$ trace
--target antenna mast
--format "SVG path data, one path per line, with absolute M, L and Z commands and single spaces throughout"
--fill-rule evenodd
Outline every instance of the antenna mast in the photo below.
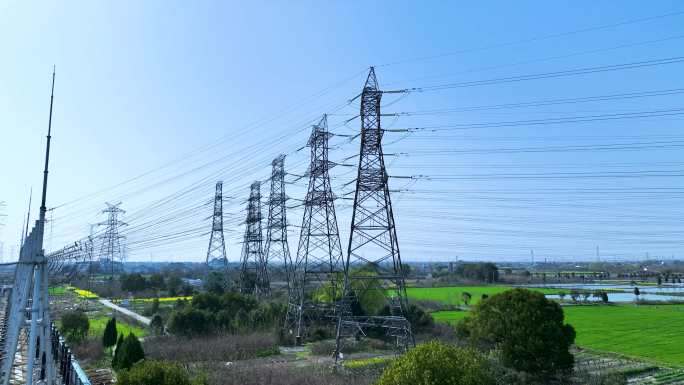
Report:
M 43 179 L 43 184 L 39 220 L 41 224 L 41 233 L 44 228 L 44 224 L 46 215 L 46 198 L 48 175 L 48 167 L 50 150 L 51 134 L 51 128 L 53 109 L 54 92 L 55 76 L 55 67 L 53 64 L 53 69 L 52 82 L 50 104 L 49 118 L 47 140 L 45 158 L 45 163 Z

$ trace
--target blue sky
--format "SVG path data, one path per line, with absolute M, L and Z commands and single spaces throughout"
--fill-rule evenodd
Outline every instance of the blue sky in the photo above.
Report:
M 33 213 L 37 213 L 52 64 L 57 66 L 53 151 L 47 206 L 55 208 L 46 238 L 47 249 L 55 249 L 87 234 L 90 224 L 106 219 L 100 214 L 105 202 L 124 202 L 132 260 L 202 260 L 207 248 L 211 197 L 216 179 L 224 180 L 229 258 L 239 259 L 244 203 L 251 181 L 268 177 L 271 158 L 288 153 L 286 165 L 292 174 L 303 174 L 309 153 L 303 149 L 312 121 L 329 112 L 332 132 L 350 135 L 359 132 L 358 119 L 343 124 L 358 112 L 358 104 L 346 102 L 360 92 L 368 66 L 375 64 L 382 89 L 420 88 L 418 92 L 386 95 L 384 111 L 391 113 L 422 112 L 418 115 L 384 118 L 385 128 L 440 127 L 437 131 L 386 134 L 385 152 L 399 155 L 387 159 L 390 175 L 427 177 L 391 180 L 400 243 L 405 260 L 489 259 L 527 260 L 533 248 L 538 259 L 594 259 L 597 244 L 604 258 L 637 258 L 645 255 L 682 256 L 684 194 L 681 122 L 681 77 L 683 62 L 579 75 L 432 90 L 426 87 L 684 56 L 684 7 L 679 1 L 565 2 L 528 1 L 458 2 L 358 1 L 186 2 L 162 1 L 42 2 L 10 1 L 0 3 L 0 34 L 5 60 L 0 61 L 0 201 L 5 201 L 0 234 L 6 258 L 17 243 L 31 185 L 34 189 Z M 353 160 L 342 160 L 358 151 L 359 142 L 335 137 L 330 159 L 346 164 L 333 169 L 343 249 L 347 242 L 350 207 L 348 182 L 354 177 Z M 487 107 L 493 105 L 612 95 L 641 93 L 641 97 L 523 107 Z M 520 121 L 577 118 L 602 115 L 602 120 L 556 124 L 531 124 Z M 293 204 L 304 195 L 305 181 L 300 180 L 287 188 Z M 657 116 L 603 120 L 609 115 L 646 113 Z M 299 225 L 302 213 L 296 208 L 288 212 L 290 224 Z M 292 226 L 290 246 L 296 252 L 297 227 Z M 669 94 L 643 97 L 644 91 Z

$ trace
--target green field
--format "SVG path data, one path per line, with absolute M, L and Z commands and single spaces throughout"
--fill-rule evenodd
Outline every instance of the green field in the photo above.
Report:
M 577 332 L 577 338 L 576 343 L 581 346 L 599 350 L 608 351 L 668 364 L 684 366 L 684 351 L 681 347 L 684 343 L 684 305 L 624 305 L 622 306 L 581 306 L 563 307 L 567 322 L 574 326 Z
M 108 317 L 97 317 L 99 318 L 90 319 L 89 334 L 92 337 L 101 337 L 104 331 L 106 324 L 109 319 Z M 147 330 L 143 328 L 120 322 L 121 321 L 117 320 L 117 330 L 119 334 L 124 334 L 125 336 L 132 332 L 138 337 L 142 337 L 147 335 Z
M 668 365 L 684 366 L 684 332 L 684 305 L 645 305 L 635 306 L 630 304 L 615 306 L 567 306 L 563 307 L 567 323 L 571 324 L 577 332 L 576 344 L 581 347 L 615 353 Z M 432 313 L 433 318 L 439 322 L 455 324 L 469 313 L 462 311 L 441 311 Z
M 457 324 L 460 320 L 466 317 L 470 313 L 467 311 L 439 311 L 431 313 L 432 316 L 435 321 L 443 323 L 447 323 L 453 325 Z
M 455 305 L 464 304 L 461 296 L 463 292 L 471 293 L 472 297 L 470 304 L 475 304 L 481 300 L 482 294 L 486 294 L 490 296 L 496 294 L 512 289 L 514 287 L 506 286 L 480 285 L 482 286 L 454 286 L 426 288 L 407 288 L 407 294 L 409 299 L 427 301 L 433 301 L 440 302 L 447 305 Z M 545 294 L 556 294 L 561 290 L 555 289 L 531 288 L 530 290 L 541 292 Z

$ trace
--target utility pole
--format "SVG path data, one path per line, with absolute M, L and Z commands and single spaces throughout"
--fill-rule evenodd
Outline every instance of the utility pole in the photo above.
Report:
M 343 264 L 342 251 L 334 205 L 334 197 L 330 183 L 329 168 L 333 165 L 328 159 L 328 140 L 331 135 L 327 129 L 327 117 L 324 115 L 320 122 L 314 126 L 308 142 L 311 158 L 308 170 L 309 180 L 308 188 L 304 203 L 304 212 L 295 264 L 292 268 L 291 288 L 289 292 L 288 309 L 284 330 L 287 335 L 294 335 L 296 344 L 300 344 L 306 338 L 308 329 L 315 323 L 325 318 L 333 318 L 335 314 L 335 302 L 342 289 L 338 273 L 343 273 Z M 313 294 L 320 293 L 325 286 L 328 298 L 322 300 Z
M 265 263 L 267 267 L 282 266 L 285 274 L 285 278 L 289 289 L 290 285 L 290 271 L 291 259 L 287 237 L 287 229 L 286 202 L 288 198 L 285 192 L 285 183 L 284 178 L 285 174 L 284 165 L 285 155 L 280 155 L 272 161 L 272 168 L 270 189 L 268 217 L 267 224 L 267 233 L 264 254 Z
M 105 226 L 105 232 L 99 237 L 102 241 L 100 252 L 100 263 L 105 267 L 109 267 L 112 280 L 114 278 L 116 262 L 120 262 L 122 269 L 125 257 L 121 241 L 125 239 L 125 236 L 119 234 L 119 228 L 128 224 L 119 219 L 119 216 L 125 214 L 125 211 L 120 208 L 121 202 L 114 204 L 106 203 L 107 207 L 101 212 L 107 214 L 108 218 L 106 221 L 98 223 L 99 226 Z
M 212 224 L 212 228 L 206 259 L 206 264 L 209 269 L 219 269 L 226 270 L 228 265 L 223 228 L 223 213 L 222 204 L 223 200 L 222 195 L 222 181 L 218 181 L 216 186 Z
M 247 207 L 247 217 L 245 223 L 245 233 L 243 242 L 241 271 L 240 276 L 240 292 L 246 294 L 253 294 L 260 295 L 269 293 L 270 287 L 262 246 L 262 222 L 261 208 L 260 181 L 254 181 L 250 187 L 250 194 Z
M 388 183 L 389 176 L 385 166 L 382 144 L 383 131 L 380 120 L 381 116 L 380 105 L 382 93 L 379 89 L 374 69 L 372 66 L 361 94 L 360 118 L 361 122 L 361 142 L 356 186 L 347 255 L 344 267 L 344 293 L 338 317 L 335 358 L 339 357 L 343 340 L 366 328 L 379 327 L 384 329 L 387 336 L 394 339 L 396 349 L 405 350 L 415 343 L 409 321 L 405 318 L 408 303 L 405 285 L 405 272 L 402 266 Z M 391 315 L 387 316 L 353 316 L 351 312 L 351 304 L 355 295 L 360 297 L 369 291 L 375 291 L 383 297 Z M 353 288 L 361 292 L 352 293 Z

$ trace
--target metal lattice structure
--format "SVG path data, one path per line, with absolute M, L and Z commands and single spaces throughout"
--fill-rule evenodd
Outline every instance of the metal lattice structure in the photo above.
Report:
M 320 122 L 314 126 L 308 143 L 311 159 L 308 171 L 309 179 L 308 189 L 304 203 L 304 211 L 296 259 L 292 269 L 291 288 L 289 292 L 288 310 L 284 327 L 286 334 L 293 335 L 297 344 L 306 338 L 308 328 L 317 321 L 334 320 L 335 308 L 334 303 L 341 291 L 342 251 L 334 205 L 334 197 L 330 183 L 329 170 L 332 164 L 328 158 L 328 140 L 331 135 L 327 129 L 327 117 L 324 115 Z M 321 298 L 320 294 L 323 287 L 327 291 L 325 298 Z
M 51 133 L 52 113 L 55 74 L 53 70 L 52 90 L 43 179 L 42 196 L 39 217 L 32 229 L 23 239 L 11 289 L 3 289 L 0 301 L 4 304 L 4 313 L 0 319 L 1 324 L 0 343 L 0 385 L 17 384 L 40 385 L 66 384 L 83 385 L 91 383 L 72 356 L 62 339 L 55 332 L 50 317 L 48 276 L 50 267 L 60 266 L 79 255 L 81 246 L 77 244 L 71 245 L 56 254 L 46 256 L 43 249 L 44 234 L 46 219 L 46 202 Z M 68 357 L 61 354 L 62 350 L 68 353 Z
M 287 238 L 287 227 L 286 204 L 288 198 L 285 191 L 285 172 L 284 165 L 285 155 L 280 155 L 272 161 L 272 167 L 268 214 L 267 227 L 267 233 L 264 252 L 264 256 L 266 267 L 270 267 L 273 271 L 282 267 L 289 287 L 291 258 Z
M 125 260 L 124 251 L 121 244 L 125 237 L 119 233 L 119 227 L 128 225 L 119 219 L 119 216 L 125 214 L 124 210 L 120 208 L 121 202 L 114 204 L 106 203 L 107 208 L 101 212 L 108 215 L 107 221 L 98 223 L 98 226 L 105 226 L 105 232 L 99 237 L 101 241 L 100 256 L 100 264 L 105 269 L 109 269 L 112 278 L 117 270 L 117 266 L 122 266 Z
M 214 206 L 212 224 L 212 229 L 207 253 L 206 262 L 207 266 L 211 269 L 226 269 L 228 264 L 223 229 L 223 210 L 222 181 L 216 182 L 216 189 L 214 201 Z
M 401 260 L 388 184 L 388 174 L 385 166 L 382 145 L 381 110 L 380 105 L 382 93 L 379 89 L 374 69 L 372 66 L 361 94 L 360 112 L 361 124 L 361 142 L 351 227 L 346 260 L 344 268 L 344 295 L 339 314 L 336 340 L 336 357 L 338 357 L 344 338 L 354 335 L 363 335 L 368 328 L 382 328 L 388 338 L 393 339 L 398 349 L 404 350 L 414 343 L 410 325 L 405 316 L 407 308 L 407 299 L 404 274 L 401 264 Z M 386 309 L 379 314 L 353 314 L 351 304 L 370 290 L 382 292 L 386 300 Z
M 250 194 L 247 207 L 247 217 L 245 223 L 245 230 L 241 260 L 240 285 L 240 292 L 246 294 L 257 294 L 255 295 L 269 294 L 270 284 L 262 246 L 263 241 L 262 232 L 262 226 L 260 182 L 256 181 L 250 185 Z

